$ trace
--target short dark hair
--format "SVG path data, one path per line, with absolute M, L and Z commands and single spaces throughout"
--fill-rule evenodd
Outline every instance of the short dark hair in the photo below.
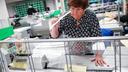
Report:
M 68 0 L 68 6 L 71 7 L 71 6 L 76 7 L 81 7 L 82 9 L 86 9 L 88 6 L 88 0 Z

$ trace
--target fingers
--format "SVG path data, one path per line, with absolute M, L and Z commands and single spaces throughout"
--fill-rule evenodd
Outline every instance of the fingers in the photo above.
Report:
M 94 62 L 95 60 L 96 59 L 92 59 L 91 62 Z
M 97 62 L 99 66 L 103 66 L 102 61 L 103 60 L 97 60 Z
M 49 28 L 50 30 L 57 27 L 58 28 L 59 27 L 59 22 L 57 22 L 58 21 L 58 18 L 54 18 L 49 21 Z M 57 22 L 57 23 L 56 23 Z
M 95 62 L 95 65 L 98 66 L 105 66 L 106 64 L 106 62 L 102 59 L 92 59 L 91 62 Z M 106 66 L 109 67 L 109 65 Z
M 106 63 L 103 59 L 103 64 L 107 65 L 106 64 Z
M 58 19 L 54 19 L 51 23 L 53 24 L 57 22 Z
M 95 61 L 95 65 L 98 66 L 99 65 L 97 61 Z
M 109 67 L 109 65 L 107 65 L 108 64 L 104 61 L 102 62 L 106 65 L 108 66 L 106 67 Z
M 91 60 L 91 62 L 95 62 L 95 65 L 98 66 L 105 66 L 109 67 L 109 65 L 107 65 L 107 63 L 101 58 L 102 59 L 98 58 L 98 59 L 95 58 Z
M 95 62 L 95 65 L 98 66 L 103 66 L 103 64 L 104 64 L 102 60 L 100 60 L 92 59 L 91 62 Z
M 58 18 L 54 18 L 50 20 L 49 23 L 50 24 L 52 25 L 53 24 L 57 22 L 58 20 Z
M 101 66 L 104 66 L 105 64 L 103 60 L 100 60 Z

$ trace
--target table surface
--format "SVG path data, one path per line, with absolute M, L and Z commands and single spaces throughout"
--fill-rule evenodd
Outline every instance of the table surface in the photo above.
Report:
M 15 29 L 14 28 L 14 32 L 22 32 L 27 30 L 31 28 L 30 26 L 26 27 L 23 27 Z
M 113 30 L 118 30 L 122 31 L 123 29 L 123 27 L 118 24 L 103 24 L 99 26 L 102 28 L 109 28 Z

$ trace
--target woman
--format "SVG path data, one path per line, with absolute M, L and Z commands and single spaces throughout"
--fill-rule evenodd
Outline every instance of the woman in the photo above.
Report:
M 53 27 L 51 31 L 50 31 L 52 39 L 53 38 L 58 38 L 62 33 L 62 32 L 70 38 L 75 38 L 90 37 L 101 36 L 101 34 L 98 20 L 95 14 L 89 10 L 85 8 L 89 7 L 88 6 L 88 0 L 69 0 L 68 4 L 70 8 L 71 13 L 64 17 L 57 25 Z M 86 52 L 90 52 L 91 49 L 86 45 L 89 45 L 89 43 L 81 42 L 76 42 L 74 43 L 73 44 L 72 50 L 73 52 L 71 53 L 76 54 L 81 54 L 79 53 L 89 54 Z M 106 64 L 104 60 L 103 59 L 103 58 L 99 53 L 98 51 L 94 59 L 93 60 L 97 66 L 98 65 L 103 66 L 105 64 Z M 56 19 L 52 21 L 52 25 L 53 24 L 58 20 Z

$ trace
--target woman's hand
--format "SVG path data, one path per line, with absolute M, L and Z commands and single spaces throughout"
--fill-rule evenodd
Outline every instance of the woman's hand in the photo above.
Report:
M 55 24 L 58 20 L 58 18 L 54 18 L 50 20 L 49 24 L 51 37 L 53 38 L 57 38 L 59 34 L 59 31 L 58 31 L 60 24 L 59 23 Z
M 102 56 L 98 53 L 97 53 L 94 59 L 90 61 L 95 62 L 95 65 L 98 66 L 104 66 L 105 65 L 110 66 L 108 65 L 107 65 Z
M 59 23 L 58 23 L 54 26 L 53 26 L 58 20 L 58 18 L 54 18 L 50 20 L 49 25 L 51 30 L 57 27 L 59 27 Z M 51 27 L 52 27 L 52 28 L 51 29 Z

